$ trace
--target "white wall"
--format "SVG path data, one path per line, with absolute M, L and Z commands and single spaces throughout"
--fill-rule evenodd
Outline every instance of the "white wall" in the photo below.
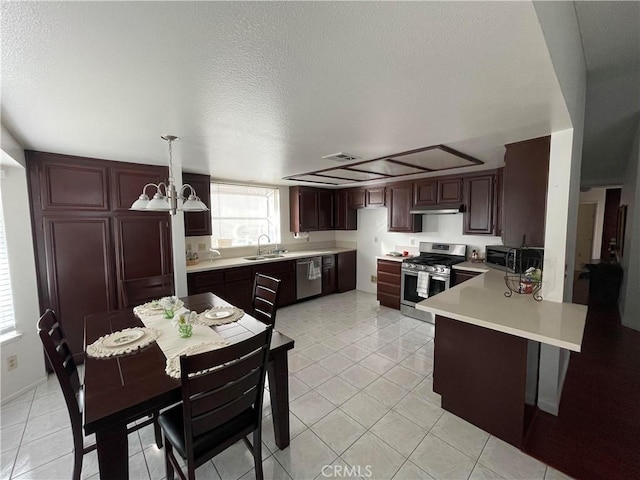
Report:
M 580 192 L 579 199 L 579 204 L 595 204 L 596 208 L 594 221 L 593 240 L 591 259 L 600 259 L 601 254 L 602 238 L 604 221 L 604 217 L 606 197 L 606 188 L 592 188 L 585 192 Z
M 621 320 L 623 325 L 640 330 L 640 150 L 639 146 L 640 140 L 640 123 L 637 128 L 633 147 L 627 170 L 626 179 L 621 190 L 621 203 L 628 206 L 623 256 L 621 262 L 624 273 L 619 305 Z
M 389 252 L 407 250 L 417 254 L 419 242 L 459 243 L 468 245 L 468 257 L 474 248 L 484 255 L 484 246 L 489 245 L 502 244 L 501 238 L 492 236 L 477 236 L 463 235 L 463 214 L 447 215 L 423 215 L 423 233 L 401 233 L 387 232 L 387 208 L 358 209 L 358 231 L 335 231 L 336 242 L 356 242 L 358 251 L 357 264 L 357 289 L 372 293 L 376 293 L 376 284 L 371 282 L 371 276 L 376 275 L 377 269 L 376 256 L 384 255 Z
M 17 396 L 41 382 L 45 380 L 45 373 L 42 347 L 36 329 L 39 312 L 35 264 L 30 217 L 24 154 L 22 149 L 9 132 L 2 127 L 1 141 L 2 151 L 16 161 L 18 165 L 9 167 L 3 166 L 5 178 L 0 181 L 0 193 L 2 197 L 10 273 L 13 298 L 16 329 L 22 336 L 1 346 L 1 394 L 3 402 Z M 6 370 L 7 358 L 12 355 L 18 356 L 18 367 L 10 372 Z
M 565 275 L 565 272 L 573 272 L 575 264 L 575 249 L 584 127 L 586 87 L 586 68 L 580 33 L 573 2 L 555 2 L 535 1 L 534 5 L 567 107 L 572 121 L 573 129 L 552 133 L 552 151 L 550 161 L 549 187 L 547 202 L 547 215 L 545 245 L 545 284 L 543 293 L 546 299 L 556 301 L 571 301 L 573 286 L 573 275 Z

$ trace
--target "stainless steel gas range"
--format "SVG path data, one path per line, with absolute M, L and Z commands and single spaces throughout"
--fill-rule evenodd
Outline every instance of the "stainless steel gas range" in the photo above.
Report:
M 420 252 L 419 256 L 406 259 L 402 262 L 401 289 L 401 312 L 405 315 L 425 321 L 433 323 L 433 316 L 427 312 L 415 309 L 415 304 L 425 299 L 444 291 L 450 287 L 451 266 L 466 260 L 467 245 L 420 242 L 419 248 Z

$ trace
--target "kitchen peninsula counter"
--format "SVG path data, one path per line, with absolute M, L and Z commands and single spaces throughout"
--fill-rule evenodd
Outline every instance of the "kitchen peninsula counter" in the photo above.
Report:
M 534 300 L 531 295 L 514 293 L 510 298 L 504 295 L 507 289 L 504 279 L 504 271 L 479 263 L 465 262 L 452 267 L 457 269 L 484 273 L 416 304 L 416 308 L 463 322 L 569 350 L 579 352 L 581 348 L 587 310 L 585 305 L 555 302 L 544 300 L 539 302 Z
M 233 257 L 229 258 L 221 257 L 217 257 L 212 260 L 208 260 L 200 261 L 197 265 L 186 266 L 186 272 L 191 273 L 230 268 L 234 267 L 247 266 L 283 261 L 312 257 L 316 256 L 331 255 L 347 252 L 355 251 L 355 248 L 348 248 L 334 247 L 319 250 L 299 251 L 293 251 L 285 253 L 281 257 L 267 258 L 256 260 L 249 260 L 243 257 Z M 247 257 L 252 255 L 248 253 Z
M 513 294 L 510 298 L 504 295 L 507 289 L 504 279 L 504 271 L 478 263 L 464 262 L 453 267 L 459 270 L 476 271 L 480 274 L 417 304 L 415 308 L 436 314 L 435 323 L 433 390 L 441 395 L 442 408 L 451 412 L 520 449 L 537 408 L 557 416 L 562 389 L 571 351 L 580 352 L 588 307 L 581 305 L 534 300 L 531 294 Z

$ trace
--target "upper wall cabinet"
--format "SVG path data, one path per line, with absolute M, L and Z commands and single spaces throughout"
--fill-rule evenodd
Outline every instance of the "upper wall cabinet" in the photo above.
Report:
M 458 204 L 462 202 L 463 196 L 463 179 L 460 177 L 454 177 L 450 178 L 443 178 L 437 180 L 438 187 L 437 192 L 437 204 Z
M 324 230 L 333 230 L 334 203 L 332 191 L 318 188 L 301 186 L 290 187 L 290 231 L 295 232 L 306 232 Z
M 365 207 L 382 207 L 386 205 L 386 197 L 385 199 L 386 190 L 384 186 L 365 188 Z
M 388 231 L 393 232 L 422 232 L 422 216 L 410 214 L 411 207 L 414 197 L 413 193 L 414 185 L 408 181 L 403 183 L 394 184 L 387 186 L 388 226 Z
M 208 236 L 212 235 L 211 211 L 203 212 L 185 212 L 184 216 L 185 230 L 185 236 Z M 183 173 L 183 184 L 188 184 L 193 187 L 203 203 L 209 208 L 211 208 L 210 179 L 209 175 L 204 175 L 189 173 Z
M 349 191 L 345 189 L 341 189 L 339 190 L 333 190 L 334 198 L 334 217 L 335 225 L 334 223 L 335 230 L 357 230 L 357 210 L 348 207 L 348 195 Z
M 547 187 L 549 170 L 550 136 L 548 136 L 507 145 L 506 144 L 504 178 L 504 190 L 503 240 L 505 245 L 512 246 L 520 246 L 523 242 L 532 247 L 544 247 Z
M 145 165 L 122 164 L 121 166 L 110 168 L 111 190 L 111 200 L 113 212 L 123 212 L 128 211 L 135 200 L 137 200 L 146 184 L 151 183 L 167 182 L 168 170 L 160 167 Z M 155 188 L 150 186 L 147 193 L 151 199 L 155 193 Z
M 437 180 L 434 178 L 427 178 L 429 179 L 418 180 L 414 182 L 414 193 L 413 206 L 427 206 L 436 205 L 437 201 Z
M 496 215 L 496 204 L 495 200 L 496 180 L 495 172 L 466 177 L 464 181 L 464 200 L 465 204 L 464 221 L 464 228 L 463 233 L 469 235 L 494 234 L 496 227 L 495 223 Z
M 348 208 L 355 209 L 364 208 L 366 204 L 365 197 L 365 190 L 362 188 L 351 188 L 347 190 L 347 202 Z
M 109 178 L 107 168 L 98 161 L 85 163 L 77 160 L 77 158 L 54 154 L 33 153 L 32 156 L 46 161 L 34 165 L 33 173 L 39 177 L 38 203 L 42 211 L 52 212 L 73 210 L 80 211 L 106 212 L 110 210 L 108 199 L 108 188 Z M 130 206 L 140 195 L 141 188 L 131 200 Z

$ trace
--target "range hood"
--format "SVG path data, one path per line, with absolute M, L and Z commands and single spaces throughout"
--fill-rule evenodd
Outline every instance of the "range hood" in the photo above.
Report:
M 456 214 L 464 212 L 464 206 L 465 205 L 461 204 L 457 206 L 445 206 L 441 205 L 427 206 L 423 206 L 415 207 L 410 210 L 410 214 L 431 215 Z

